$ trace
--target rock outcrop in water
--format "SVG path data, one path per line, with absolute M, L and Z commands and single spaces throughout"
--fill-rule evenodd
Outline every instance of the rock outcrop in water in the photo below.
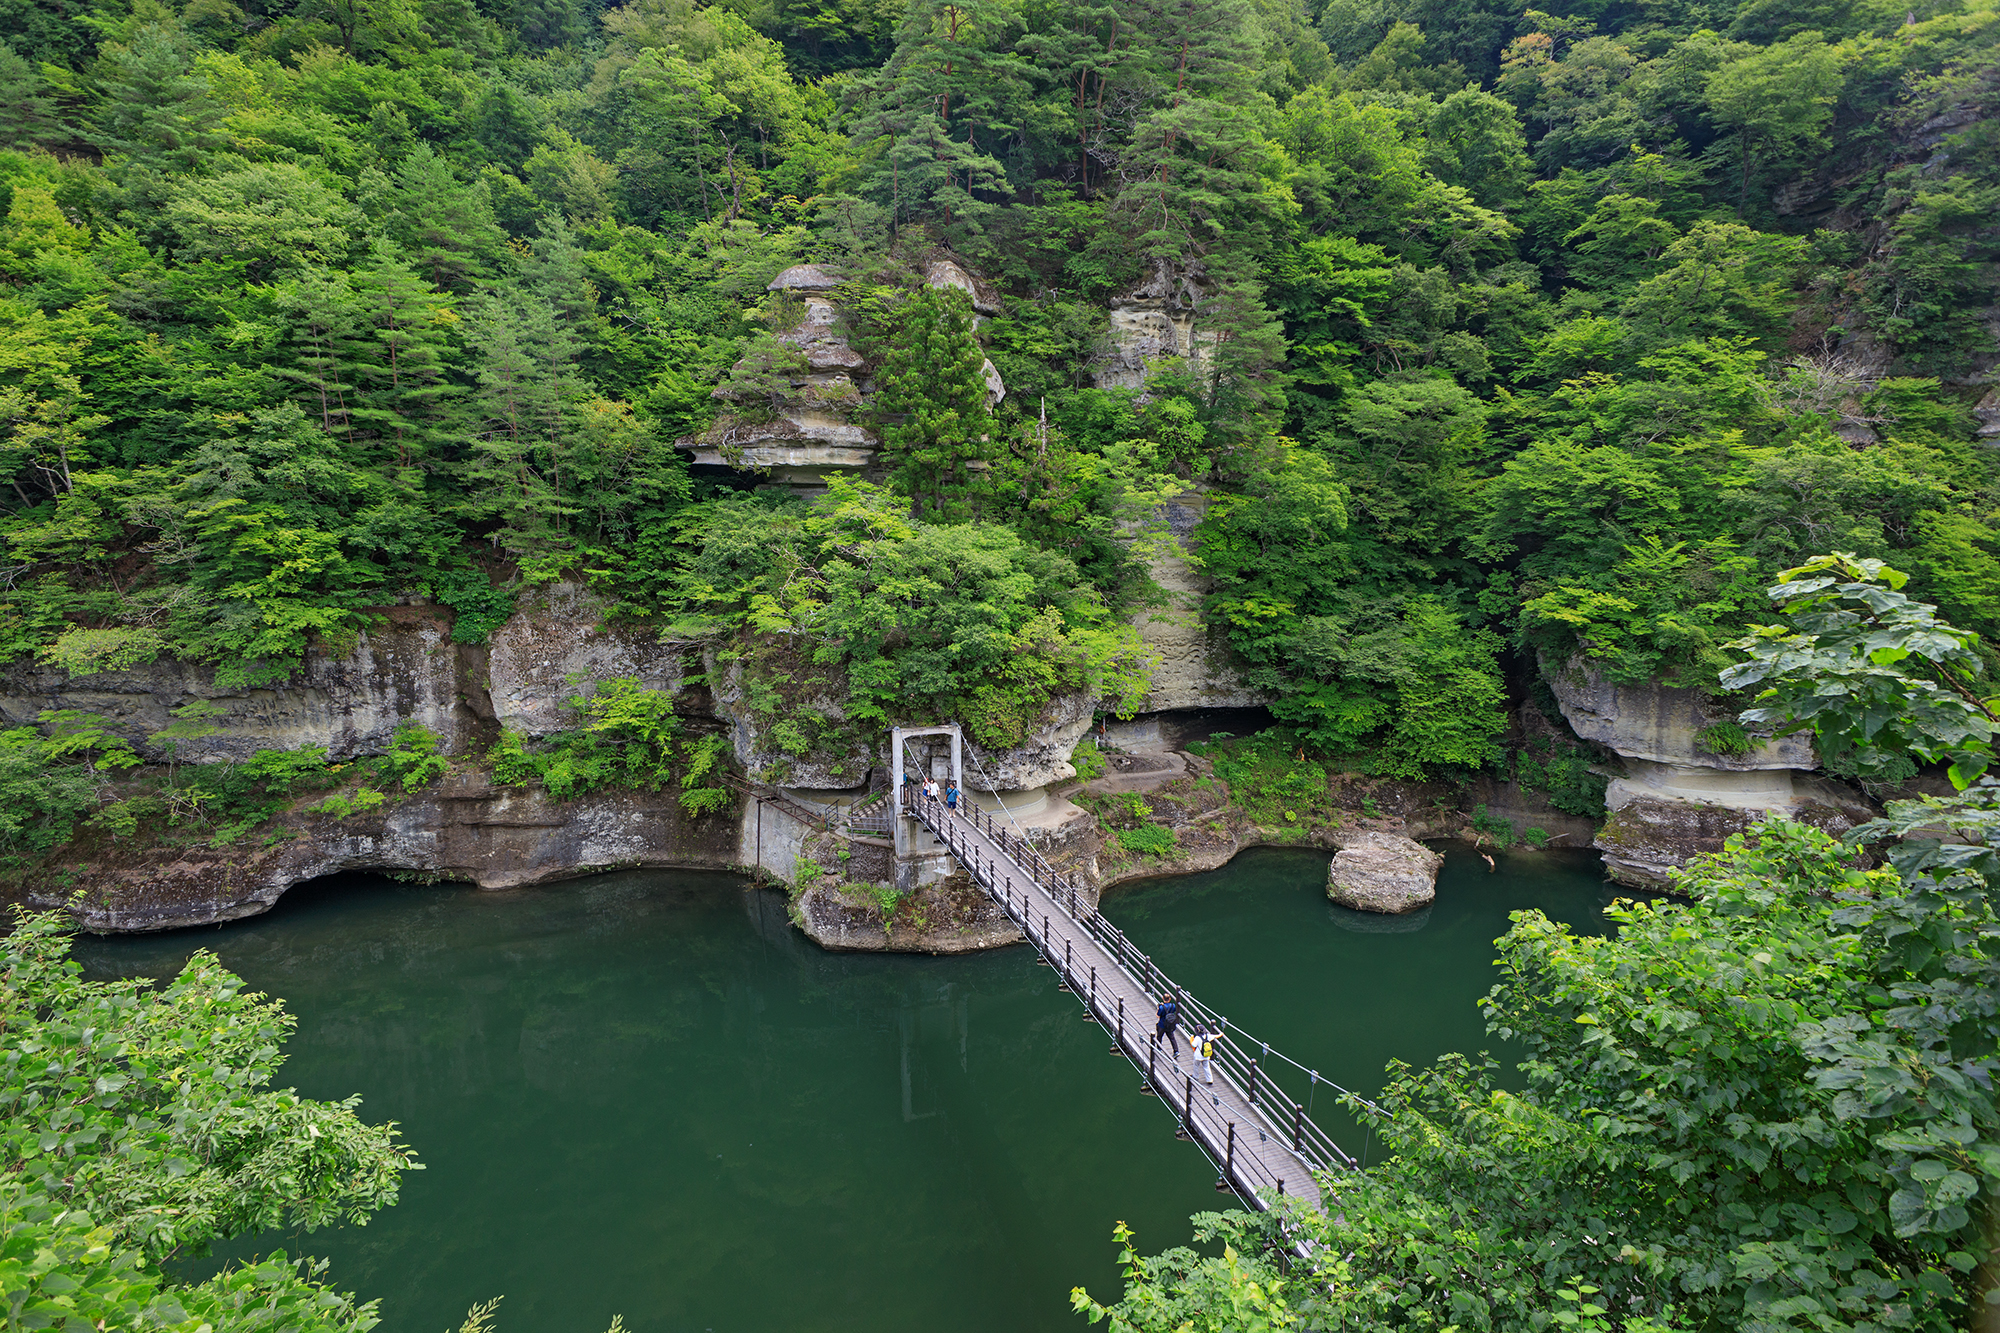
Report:
M 539 789 L 496 786 L 474 769 L 455 773 L 429 791 L 344 818 L 295 810 L 279 817 L 275 829 L 248 843 L 131 846 L 94 834 L 73 848 L 77 861 L 60 879 L 39 888 L 31 899 L 41 906 L 71 905 L 84 929 L 103 932 L 162 930 L 239 919 L 268 911 L 288 889 L 304 881 L 343 872 L 378 872 L 425 881 L 457 881 L 495 890 L 568 879 L 598 871 L 629 868 L 724 869 L 744 864 L 736 817 L 688 818 L 670 792 L 602 791 L 561 802 Z
M 1442 855 L 1405 836 L 1370 831 L 1351 835 L 1333 857 L 1328 870 L 1328 897 L 1335 902 L 1355 910 L 1400 915 L 1426 906 L 1434 900 L 1436 877 L 1445 860 Z

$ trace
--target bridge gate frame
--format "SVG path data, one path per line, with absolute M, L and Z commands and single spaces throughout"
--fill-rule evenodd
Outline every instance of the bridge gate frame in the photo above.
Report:
M 898 814 L 892 823 L 895 856 L 900 863 L 913 855 L 911 846 L 917 822 L 907 811 L 907 805 L 901 798 L 901 788 L 905 772 L 904 747 L 906 741 L 927 736 L 946 735 L 951 739 L 951 782 L 962 794 L 965 790 L 962 767 L 963 753 L 963 735 L 959 724 L 948 723 L 926 727 L 892 727 L 890 764 L 892 789 L 891 801 Z

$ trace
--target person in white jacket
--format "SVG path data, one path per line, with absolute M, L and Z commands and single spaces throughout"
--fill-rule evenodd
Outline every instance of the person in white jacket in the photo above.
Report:
M 1194 1058 L 1193 1072 L 1201 1077 L 1206 1084 L 1212 1085 L 1214 1081 L 1212 1059 L 1213 1061 L 1215 1035 L 1212 1031 L 1198 1030 L 1188 1036 Z

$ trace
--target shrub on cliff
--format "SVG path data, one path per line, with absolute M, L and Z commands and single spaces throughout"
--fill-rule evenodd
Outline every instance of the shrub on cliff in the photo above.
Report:
M 78 821 L 99 807 L 103 769 L 124 769 L 140 762 L 125 742 L 105 731 L 103 720 L 74 710 L 44 711 L 38 717 L 48 731 L 28 726 L 0 731 L 0 865 L 17 864 L 25 853 L 43 852 L 69 839 Z
M 1084 690 L 1119 712 L 1133 709 L 1149 685 L 1149 658 L 1130 627 L 1117 622 L 1067 557 L 1031 546 L 1009 528 L 982 523 L 930 524 L 912 520 L 903 501 L 877 487 L 834 479 L 827 495 L 808 504 L 777 504 L 746 498 L 712 505 L 678 551 L 668 603 L 680 614 L 676 634 L 722 636 L 746 632 L 785 637 L 816 664 L 841 667 L 847 681 L 846 714 L 867 724 L 959 716 L 982 745 L 1004 746 L 1019 743 L 1051 698 Z
M 669 692 L 645 688 L 635 676 L 600 681 L 566 701 L 579 725 L 532 744 L 517 732 L 505 731 L 487 756 L 496 782 L 512 786 L 537 781 L 552 795 L 565 800 L 609 785 L 656 792 L 669 783 L 677 784 L 681 808 L 696 817 L 732 807 L 736 796 L 719 779 L 729 748 L 726 737 L 687 735 Z

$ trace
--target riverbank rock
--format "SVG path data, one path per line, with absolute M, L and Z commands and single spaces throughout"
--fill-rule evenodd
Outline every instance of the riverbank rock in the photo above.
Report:
M 23 895 L 33 907 L 69 907 L 84 930 L 102 933 L 157 931 L 240 919 L 268 911 L 288 889 L 307 880 L 345 872 L 377 872 L 425 881 L 465 882 L 484 888 L 514 888 L 569 879 L 605 870 L 638 868 L 727 869 L 740 865 L 737 812 L 694 819 L 680 808 L 676 793 L 602 789 L 563 802 L 538 789 L 495 786 L 482 770 L 465 767 L 422 793 L 342 818 L 298 808 L 281 815 L 269 835 L 217 845 L 204 841 L 142 843 L 89 829 L 63 851 L 64 870 L 29 882 Z
M 1607 874 L 1618 883 L 1648 889 L 1674 889 L 1672 872 L 1698 856 L 1721 851 L 1727 839 L 1752 827 L 1770 812 L 1761 808 L 1634 796 L 1616 807 L 1600 830 L 1595 846 L 1603 853 Z M 1838 836 L 1873 817 L 1868 806 L 1841 793 L 1832 783 L 1807 780 L 1814 794 L 1822 799 L 1792 800 L 1779 813 Z
M 1609 680 L 1591 663 L 1578 657 L 1559 667 L 1544 659 L 1541 669 L 1564 717 L 1579 737 L 1606 746 L 1628 759 L 1735 772 L 1816 768 L 1817 762 L 1809 735 L 1754 737 L 1746 753 L 1726 753 L 1706 747 L 1703 733 L 1717 724 L 1735 721 L 1734 709 L 1693 689 L 1669 686 L 1657 680 L 1620 683 Z
M 1606 794 L 1607 818 L 1594 840 L 1612 880 L 1647 889 L 1671 886 L 1671 872 L 1700 855 L 1718 850 L 1727 837 L 1775 814 L 1839 832 L 1869 818 L 1873 811 L 1857 792 L 1812 773 L 1818 763 L 1809 736 L 1750 736 L 1747 748 L 1717 748 L 1719 725 L 1734 721 L 1733 708 L 1696 690 L 1668 686 L 1656 680 L 1620 683 L 1607 680 L 1594 665 L 1578 657 L 1560 666 L 1544 659 L 1540 667 L 1563 715 L 1578 736 L 1614 751 L 1624 772 L 1610 781 Z
M 1389 914 L 1406 913 L 1428 905 L 1435 898 L 1435 879 L 1445 860 L 1442 855 L 1407 837 L 1371 831 L 1355 835 L 1334 855 L 1328 871 L 1328 897 L 1335 902 L 1352 909 Z
M 1022 943 L 1020 931 L 990 895 L 961 875 L 922 886 L 913 893 L 895 898 L 888 912 L 870 886 L 828 882 L 813 885 L 799 894 L 794 908 L 797 924 L 806 936 L 828 951 L 960 954 Z

